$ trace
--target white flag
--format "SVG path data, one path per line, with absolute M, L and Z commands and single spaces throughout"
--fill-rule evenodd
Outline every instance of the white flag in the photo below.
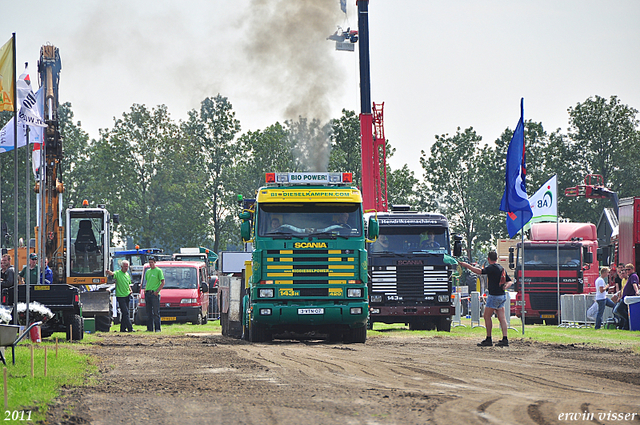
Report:
M 12 117 L 9 122 L 0 131 L 0 153 L 13 150 L 14 146 L 14 122 Z M 34 124 L 30 122 L 29 129 L 30 127 L 29 138 L 30 143 L 42 143 L 44 135 L 44 128 L 40 126 L 34 126 Z M 18 121 L 18 148 L 26 145 L 26 134 L 27 124 L 21 120 L 21 117 L 23 108 L 21 108 Z M 44 110 L 44 92 L 42 86 L 35 95 L 35 106 L 30 109 L 37 111 L 36 115 L 41 115 Z M 23 100 L 28 98 L 26 96 Z
M 555 175 L 550 179 L 533 195 L 529 199 L 533 215 L 531 222 L 557 221 L 557 175 Z
M 38 110 L 37 106 L 36 97 L 32 89 L 30 78 L 27 67 L 17 81 L 17 95 L 19 107 L 18 123 L 22 122 L 30 126 L 35 127 L 47 127 L 47 125 L 42 118 L 42 113 L 43 109 Z

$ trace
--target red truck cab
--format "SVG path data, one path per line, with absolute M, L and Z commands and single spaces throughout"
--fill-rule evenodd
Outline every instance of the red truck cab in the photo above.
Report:
M 159 261 L 155 265 L 162 270 L 165 278 L 165 284 L 160 294 L 160 314 L 162 322 L 171 322 L 201 324 L 206 324 L 209 305 L 208 286 L 209 277 L 206 263 L 197 261 Z M 145 273 L 149 268 L 149 264 L 145 264 L 143 270 L 139 303 L 134 316 L 134 325 L 144 325 L 148 320 L 144 296 L 144 289 L 146 285 Z
M 599 275 L 597 256 L 598 243 L 595 225 L 590 223 L 559 223 L 556 233 L 556 223 L 536 223 L 531 225 L 531 239 L 524 242 L 524 280 L 525 324 L 558 324 L 558 268 L 559 270 L 559 294 L 586 294 L 595 292 L 595 281 Z M 522 292 L 521 243 L 517 244 L 517 262 L 513 273 L 516 277 L 513 290 L 517 293 L 515 303 L 512 299 L 511 314 L 519 317 L 523 314 L 521 306 Z M 510 261 L 510 269 L 514 265 Z M 559 251 L 559 261 L 557 261 Z

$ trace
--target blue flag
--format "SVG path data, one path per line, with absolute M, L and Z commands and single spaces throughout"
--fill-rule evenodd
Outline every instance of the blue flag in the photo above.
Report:
M 507 217 L 506 222 L 510 239 L 514 236 L 523 228 L 526 223 L 530 221 L 533 215 L 526 191 L 526 168 L 524 136 L 523 99 L 521 99 L 521 116 L 509 145 L 506 160 L 505 189 L 499 210 L 507 212 Z

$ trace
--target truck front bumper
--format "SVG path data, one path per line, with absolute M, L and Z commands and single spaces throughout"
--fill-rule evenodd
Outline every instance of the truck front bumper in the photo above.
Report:
M 300 304 L 296 305 L 290 304 L 285 305 L 281 304 L 261 303 L 256 303 L 252 307 L 250 316 L 252 320 L 268 327 L 280 327 L 285 328 L 289 325 L 294 326 L 315 327 L 336 326 L 359 327 L 366 325 L 368 317 L 368 302 L 353 302 L 344 304 L 312 304 L 314 305 Z
M 189 307 L 160 307 L 161 322 L 178 322 L 183 323 L 196 321 L 197 319 L 198 313 L 202 311 L 202 307 L 201 306 Z M 147 322 L 147 316 L 146 305 L 136 309 L 140 319 L 144 322 Z
M 455 307 L 448 305 L 441 306 L 370 306 L 369 310 L 371 317 L 389 317 L 408 316 L 412 317 L 433 316 L 451 316 L 455 314 Z

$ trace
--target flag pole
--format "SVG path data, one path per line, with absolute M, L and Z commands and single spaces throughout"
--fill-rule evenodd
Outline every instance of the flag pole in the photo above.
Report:
M 524 265 L 525 255 L 524 232 L 524 224 L 521 229 L 521 241 L 522 251 L 521 274 L 522 281 L 521 284 L 521 299 L 522 303 L 521 307 L 522 329 L 522 335 L 525 336 L 525 270 Z M 525 147 L 524 124 L 524 100 L 525 99 L 521 98 L 521 119 L 523 126 L 522 132 L 523 154 L 523 161 L 524 163 Z
M 30 246 L 30 198 L 29 190 L 30 178 L 29 174 L 30 170 L 30 163 L 29 158 L 30 154 L 29 149 L 29 138 L 30 128 L 27 124 L 26 129 L 26 155 L 25 170 L 26 178 L 25 176 L 26 206 L 26 215 L 25 219 L 27 248 L 26 252 L 27 264 L 29 264 Z M 36 284 L 36 282 L 31 282 L 31 274 L 29 269 L 27 269 L 25 275 L 26 286 L 25 293 L 26 293 L 25 298 L 26 307 L 25 314 L 25 325 L 29 327 L 30 321 L 29 314 L 30 292 L 30 286 Z
M 16 82 L 17 78 L 16 63 L 16 34 L 12 32 L 13 64 L 13 93 L 14 127 L 14 253 L 16 257 L 15 262 L 16 266 L 18 263 L 18 196 L 18 157 L 17 122 L 17 86 Z M 14 273 L 14 312 L 17 312 L 18 296 L 18 279 L 19 273 Z M 14 314 L 14 324 L 18 324 L 17 319 L 18 314 Z
M 524 232 L 524 226 L 521 230 L 521 244 L 522 248 L 521 269 L 521 304 L 522 332 L 523 337 L 525 333 L 525 284 L 524 276 L 525 278 L 524 263 L 525 255 Z
M 555 198 L 556 206 L 556 252 L 557 256 L 556 260 L 557 272 L 557 315 L 558 327 L 561 323 L 561 305 L 560 300 L 561 302 L 560 291 L 560 278 L 559 273 L 560 269 L 559 264 L 559 214 L 557 205 L 558 205 L 557 197 L 558 191 L 557 176 L 556 179 L 556 200 Z

